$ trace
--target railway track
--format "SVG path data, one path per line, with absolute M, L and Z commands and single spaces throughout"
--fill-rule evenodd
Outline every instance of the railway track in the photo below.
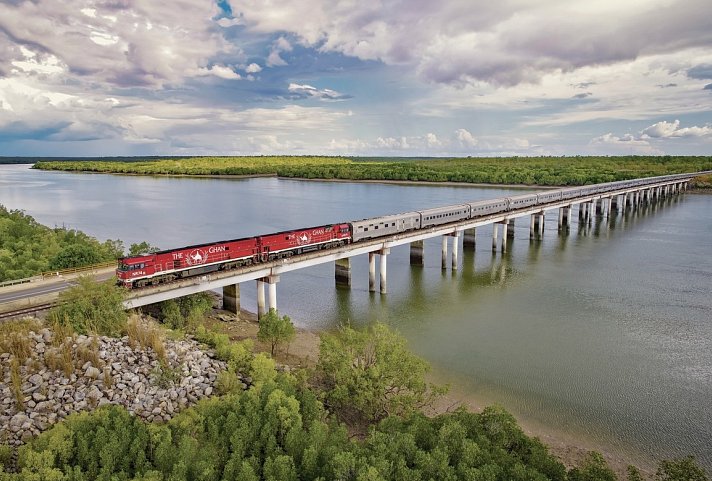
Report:
M 49 309 L 55 305 L 55 303 L 51 302 L 49 303 L 39 304 L 35 306 L 18 309 L 2 313 L 0 313 L 0 322 L 24 315 L 33 313 Z

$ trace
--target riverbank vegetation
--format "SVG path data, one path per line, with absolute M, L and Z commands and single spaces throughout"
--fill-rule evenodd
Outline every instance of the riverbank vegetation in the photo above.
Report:
M 294 178 L 323 179 L 461 182 L 470 183 L 539 185 L 582 185 L 660 175 L 708 170 L 712 170 L 712 157 L 692 156 L 556 157 L 431 158 L 376 158 L 267 156 L 263 157 L 199 157 L 129 162 L 107 161 L 103 159 L 55 162 L 40 161 L 35 164 L 35 168 L 49 170 L 76 171 L 152 175 L 275 175 Z
M 123 254 L 123 245 L 120 241 L 109 240 L 102 242 L 77 230 L 60 227 L 49 228 L 36 222 L 32 217 L 19 210 L 9 210 L 0 204 L 0 281 L 25 278 L 45 272 L 85 266 L 114 260 Z
M 124 243 L 120 240 L 108 240 L 102 242 L 80 231 L 57 226 L 51 228 L 36 222 L 34 218 L 20 210 L 9 210 L 0 204 L 0 282 L 26 278 L 46 272 L 82 267 L 113 261 L 124 255 Z M 155 252 L 159 249 L 145 242 L 129 245 L 128 255 L 137 255 L 150 252 Z

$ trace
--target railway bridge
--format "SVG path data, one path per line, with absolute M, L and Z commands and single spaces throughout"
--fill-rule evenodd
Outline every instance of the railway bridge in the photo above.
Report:
M 134 308 L 208 290 L 223 289 L 223 308 L 234 313 L 240 312 L 240 283 L 253 281 L 257 282 L 257 312 L 259 318 L 270 309 L 277 309 L 277 288 L 281 275 L 291 271 L 326 263 L 335 263 L 335 285 L 347 287 L 351 286 L 351 257 L 368 254 L 369 270 L 369 291 L 387 294 L 387 273 L 388 255 L 393 247 L 410 244 L 410 265 L 423 265 L 424 239 L 442 237 L 442 269 L 457 269 L 460 246 L 465 249 L 474 249 L 478 238 L 477 234 L 484 227 L 491 226 L 491 247 L 494 252 L 508 250 L 508 241 L 514 234 L 513 226 L 517 219 L 528 218 L 531 241 L 543 239 L 545 215 L 557 214 L 559 231 L 568 230 L 572 220 L 572 213 L 577 209 L 579 225 L 591 223 L 594 216 L 609 217 L 628 210 L 635 210 L 648 203 L 681 193 L 687 189 L 689 181 L 699 173 L 672 178 L 661 177 L 660 181 L 643 186 L 625 188 L 515 209 L 499 213 L 349 244 L 341 247 L 307 253 L 228 271 L 220 271 L 171 283 L 131 291 L 124 303 L 127 308 Z M 377 256 L 379 260 L 379 281 L 377 285 Z M 486 234 L 488 244 L 490 235 Z

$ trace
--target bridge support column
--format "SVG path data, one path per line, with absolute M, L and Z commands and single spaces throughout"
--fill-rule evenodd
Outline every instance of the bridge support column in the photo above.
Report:
M 223 287 L 223 309 L 231 313 L 236 314 L 239 316 L 240 312 L 240 289 L 239 284 L 232 284 Z
M 257 308 L 258 320 L 264 316 L 266 312 L 265 301 L 265 294 L 264 285 L 265 283 L 263 279 L 259 279 L 255 282 L 257 282 Z
M 460 232 L 456 232 L 452 237 L 453 241 L 452 252 L 452 270 L 455 271 L 458 269 L 459 242 Z
M 559 230 L 562 230 L 570 226 L 570 220 L 571 206 L 564 206 L 559 209 L 559 213 L 558 226 Z
M 617 212 L 619 209 L 619 195 L 615 195 L 610 198 L 610 205 L 609 203 L 610 210 L 609 215 L 612 215 L 612 212 Z
M 603 216 L 604 210 L 604 201 L 602 198 L 595 201 L 594 200 L 595 208 L 595 214 L 598 216 Z
M 441 253 L 442 251 L 441 260 L 441 267 L 444 271 L 447 267 L 448 242 L 448 236 L 443 234 L 442 239 L 442 246 Z
M 508 221 L 506 218 L 502 223 L 502 233 L 501 252 L 506 254 L 507 250 L 507 243 L 509 236 L 509 226 Z
M 595 207 L 596 201 L 592 200 L 589 204 L 588 211 L 587 209 L 588 215 L 588 223 L 590 224 L 593 220 L 593 215 Z
M 369 266 L 369 292 L 376 292 L 376 261 L 375 263 L 376 256 L 376 252 L 368 252 Z
M 495 252 L 497 251 L 497 246 L 498 230 L 498 226 L 497 222 L 492 224 L 493 228 L 492 247 L 492 251 Z
M 276 288 L 278 281 L 279 283 L 280 277 L 278 276 L 268 276 L 266 279 L 268 283 L 268 307 L 271 311 L 271 309 L 277 310 L 277 295 Z
M 463 237 L 463 249 L 468 247 L 475 248 L 476 242 L 476 231 L 475 227 L 470 229 L 465 229 Z
M 381 257 L 380 262 L 380 294 L 387 294 L 387 256 L 391 250 L 386 248 L 381 250 L 380 253 Z
M 335 283 L 337 287 L 351 287 L 351 265 L 350 258 L 345 258 L 343 259 L 337 259 L 334 264 L 335 266 Z
M 515 229 L 514 231 L 515 224 L 515 220 L 515 218 L 507 219 L 508 228 L 507 231 L 507 237 L 511 239 L 513 239 L 515 234 Z
M 536 218 L 536 214 L 531 214 L 530 219 L 530 239 L 534 239 L 535 237 Z
M 410 242 L 410 265 L 424 266 L 424 241 L 422 240 Z

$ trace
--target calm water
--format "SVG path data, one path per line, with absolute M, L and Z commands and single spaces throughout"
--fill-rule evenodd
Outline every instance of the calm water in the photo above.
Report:
M 398 328 L 409 339 L 413 349 L 429 360 L 440 375 L 474 397 L 501 404 L 532 424 L 557 426 L 596 445 L 622 450 L 637 460 L 693 454 L 707 467 L 712 466 L 712 195 L 686 195 L 680 199 L 580 230 L 575 221 L 568 236 L 557 235 L 556 214 L 550 213 L 543 242 L 529 243 L 528 219 L 518 219 L 509 254 L 491 255 L 491 227 L 479 229 L 477 251 L 461 253 L 458 271 L 440 270 L 439 238 L 426 243 L 425 268 L 410 268 L 407 247 L 394 248 L 388 261 L 388 296 L 368 293 L 366 256 L 352 260 L 352 290 L 334 289 L 333 267 L 327 265 L 284 275 L 278 286 L 278 305 L 303 328 L 328 329 L 347 321 L 360 326 L 378 319 Z M 378 215 L 504 195 L 513 190 L 290 181 L 268 178 L 239 180 L 154 178 L 38 172 L 23 166 L 0 166 L 0 204 L 25 210 L 41 223 L 80 229 L 99 238 L 121 238 L 127 244 L 144 240 L 165 248 Z M 242 306 L 255 310 L 255 286 L 242 285 Z

